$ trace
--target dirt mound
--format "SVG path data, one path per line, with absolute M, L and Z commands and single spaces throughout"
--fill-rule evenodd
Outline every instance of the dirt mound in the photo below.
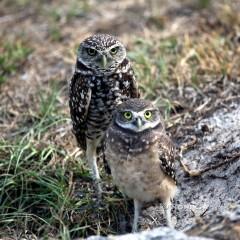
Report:
M 239 102 L 233 102 L 228 105 L 218 109 L 209 116 L 200 120 L 191 130 L 180 145 L 183 147 L 187 145 L 188 150 L 184 152 L 181 161 L 182 166 L 178 166 L 179 192 L 174 201 L 174 205 L 173 214 L 176 218 L 176 228 L 180 230 L 185 230 L 190 228 L 197 223 L 207 221 L 210 219 L 216 219 L 216 215 L 222 215 L 229 211 L 233 211 L 240 206 L 240 122 L 240 107 Z M 142 226 L 147 225 L 155 226 L 163 223 L 162 206 L 149 207 L 144 212 L 144 216 L 142 219 Z

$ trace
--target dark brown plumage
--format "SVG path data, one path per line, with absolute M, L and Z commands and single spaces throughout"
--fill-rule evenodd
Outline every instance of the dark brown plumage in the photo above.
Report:
M 78 62 L 78 71 L 75 71 L 70 84 L 70 111 L 73 124 L 73 131 L 76 137 L 80 147 L 84 150 L 86 150 L 86 138 L 92 139 L 100 137 L 107 128 L 112 118 L 112 112 L 118 104 L 130 97 L 135 98 L 139 96 L 139 95 L 134 74 L 128 59 L 124 59 L 123 63 L 118 68 L 118 72 L 108 76 L 96 76 L 92 73 L 85 76 L 81 70 L 86 67 Z M 125 69 L 127 65 L 128 71 L 122 72 L 123 67 Z M 93 128 L 94 130 L 90 132 L 88 128 Z
M 92 170 L 94 179 L 100 179 L 96 164 L 97 150 L 101 149 L 102 138 L 112 119 L 112 113 L 118 104 L 130 97 L 139 97 L 137 85 L 133 71 L 129 61 L 126 57 L 126 51 L 122 43 L 112 36 L 104 34 L 98 34 L 88 38 L 81 43 L 79 48 L 75 71 L 70 83 L 69 94 L 70 99 L 69 103 L 71 116 L 73 125 L 73 131 L 79 145 L 82 149 L 87 151 L 87 157 L 89 165 Z

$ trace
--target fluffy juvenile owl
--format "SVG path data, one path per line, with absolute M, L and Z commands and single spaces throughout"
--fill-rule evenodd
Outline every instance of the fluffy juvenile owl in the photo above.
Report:
M 79 46 L 74 74 L 70 82 L 69 93 L 69 102 L 70 110 L 73 126 L 73 132 L 75 135 L 78 143 L 81 148 L 86 151 L 86 157 L 94 179 L 96 180 L 99 192 L 101 192 L 100 178 L 96 160 L 102 145 L 102 138 L 112 119 L 112 113 L 118 104 L 130 97 L 138 97 L 139 95 L 134 74 L 129 61 L 126 57 L 126 50 L 122 43 L 113 36 L 105 34 L 97 34 L 85 39 Z
M 151 102 L 141 99 L 130 99 L 118 106 L 114 115 L 112 123 L 106 133 L 105 146 L 105 157 L 110 167 L 113 179 L 115 183 L 123 193 L 134 200 L 134 214 L 133 231 L 137 231 L 138 218 L 142 203 L 157 200 L 161 200 L 163 205 L 168 226 L 172 226 L 171 219 L 171 199 L 174 197 L 176 189 L 176 181 L 174 165 L 174 147 L 170 139 L 166 134 L 163 122 L 158 109 L 151 104 Z

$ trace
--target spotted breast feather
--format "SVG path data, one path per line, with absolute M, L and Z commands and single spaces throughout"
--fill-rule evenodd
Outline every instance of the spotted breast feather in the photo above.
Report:
M 82 64 L 78 62 L 77 67 L 70 83 L 69 99 L 70 98 L 69 104 L 71 117 L 73 124 L 73 132 L 80 147 L 84 150 L 86 150 L 86 138 L 97 131 L 105 131 L 111 120 L 111 111 L 115 109 L 116 105 L 129 98 L 138 98 L 140 94 L 139 93 L 133 70 L 128 59 L 125 59 L 113 74 L 103 77 L 100 76 L 94 77 L 92 72 L 89 68 L 89 70 Z M 90 129 L 89 126 L 92 122 L 92 119 L 96 119 L 95 120 Z M 106 112 L 110 114 L 109 117 L 101 112 Z M 116 88 L 112 86 L 118 86 Z M 104 110 L 101 109 L 103 106 Z M 99 81 L 101 86 L 99 86 Z

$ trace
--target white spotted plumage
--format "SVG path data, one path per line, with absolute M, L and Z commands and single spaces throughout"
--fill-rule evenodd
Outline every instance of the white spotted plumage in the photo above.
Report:
M 84 40 L 80 45 L 78 52 L 77 60 L 74 74 L 71 80 L 69 88 L 69 102 L 70 112 L 73 124 L 73 131 L 80 147 L 86 151 L 86 155 L 93 177 L 98 183 L 98 190 L 101 191 L 99 181 L 100 178 L 96 162 L 97 156 L 102 148 L 102 138 L 112 119 L 112 113 L 118 104 L 130 97 L 138 97 L 139 95 L 134 74 L 129 61 L 126 57 L 126 50 L 122 43 L 113 36 L 105 34 L 96 34 Z M 113 48 L 117 49 L 116 54 L 110 54 Z M 123 82 L 129 82 L 128 89 L 124 86 Z M 93 54 L 89 54 L 89 48 Z

